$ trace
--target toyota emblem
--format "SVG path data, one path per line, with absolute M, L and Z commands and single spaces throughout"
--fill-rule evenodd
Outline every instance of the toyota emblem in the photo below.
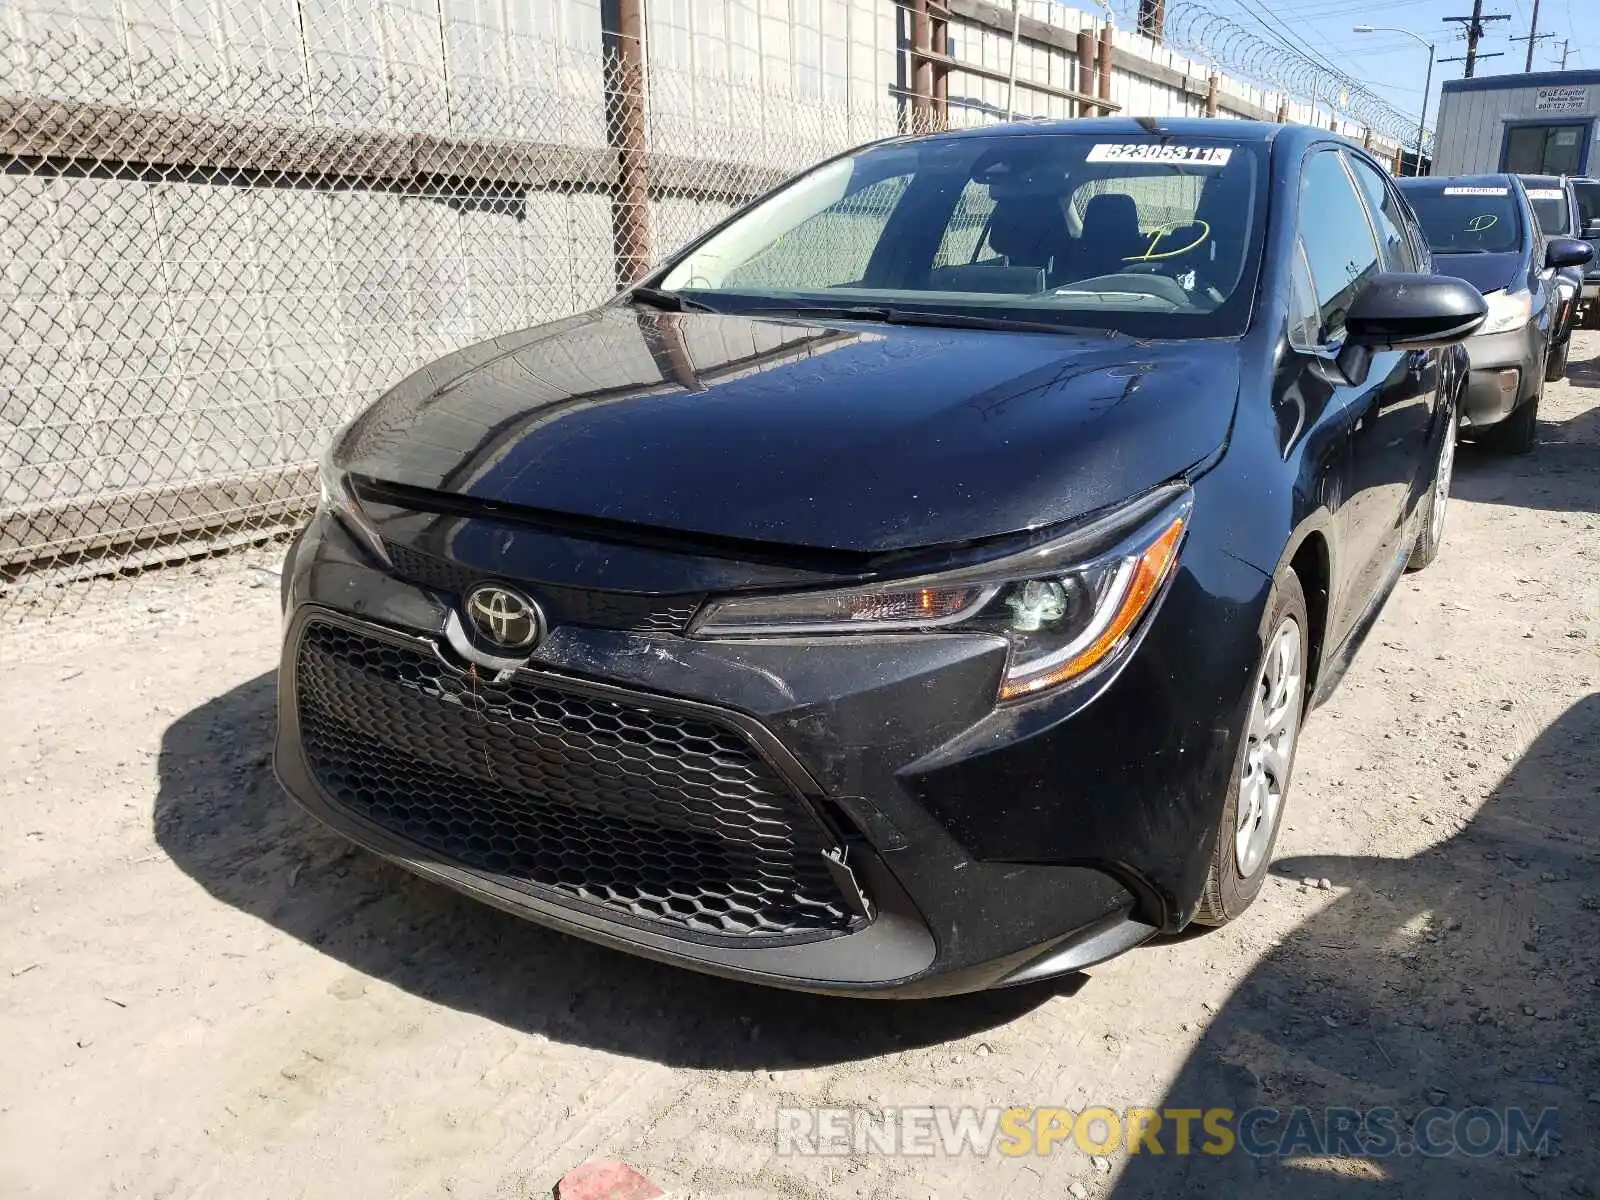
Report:
M 534 602 L 507 588 L 491 584 L 477 587 L 468 594 L 465 605 L 467 618 L 476 632 L 488 643 L 499 650 L 512 651 L 529 650 L 539 642 L 545 630 L 543 614 Z

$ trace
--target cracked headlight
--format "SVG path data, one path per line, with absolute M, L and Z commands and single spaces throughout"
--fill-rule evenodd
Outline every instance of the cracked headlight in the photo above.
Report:
M 1011 647 L 998 698 L 1019 699 L 1086 677 L 1115 660 L 1159 598 L 1174 571 L 1192 508 L 1192 493 L 1186 488 L 1167 488 L 1050 543 L 1017 554 L 948 572 L 849 588 L 796 593 L 734 596 L 708 601 L 694 621 L 689 636 L 711 638 L 940 630 L 992 633 L 1004 637 Z

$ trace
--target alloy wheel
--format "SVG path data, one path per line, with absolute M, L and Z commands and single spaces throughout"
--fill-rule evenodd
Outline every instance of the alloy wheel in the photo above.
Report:
M 1245 879 L 1253 875 L 1268 852 L 1287 791 L 1303 701 L 1302 660 L 1302 632 L 1298 621 L 1288 617 L 1273 632 L 1255 690 L 1246 733 L 1248 739 L 1238 794 L 1235 850 L 1238 873 Z
M 1455 421 L 1448 422 L 1444 437 L 1435 478 L 1430 521 L 1430 539 L 1435 546 L 1442 541 L 1446 510 L 1450 495 L 1456 444 Z

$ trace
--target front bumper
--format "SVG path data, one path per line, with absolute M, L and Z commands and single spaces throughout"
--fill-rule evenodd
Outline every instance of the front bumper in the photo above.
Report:
M 1470 365 L 1466 389 L 1461 404 L 1463 424 L 1474 429 L 1496 424 L 1510 416 L 1517 407 L 1536 393 L 1545 367 L 1540 358 L 1540 342 L 1537 329 L 1530 323 L 1521 328 L 1507 332 L 1469 337 L 1464 343 L 1469 355 Z
M 1265 601 L 1267 577 L 1223 554 L 1207 559 L 1208 589 L 1182 569 L 1134 653 L 1090 695 L 1061 695 L 1002 709 L 992 703 L 1005 649 L 994 638 L 946 634 L 721 642 L 575 625 L 557 626 L 520 677 L 605 694 L 631 706 L 702 708 L 710 720 L 744 731 L 830 831 L 868 906 L 866 918 L 826 936 L 721 940 L 635 919 L 470 862 L 364 816 L 323 785 L 309 765 L 300 718 L 294 651 L 309 621 L 333 619 L 375 636 L 434 647 L 451 610 L 452 597 L 395 578 L 371 564 L 334 519 L 318 516 L 285 566 L 287 626 L 276 761 L 280 781 L 309 811 L 363 845 L 431 878 L 535 921 L 630 952 L 721 975 L 820 992 L 892 996 L 937 995 L 1019 983 L 1086 967 L 1187 922 L 1198 899 L 1229 773 L 1255 649 L 1254 606 Z M 1243 638 L 1217 637 L 1218 630 L 1244 630 Z

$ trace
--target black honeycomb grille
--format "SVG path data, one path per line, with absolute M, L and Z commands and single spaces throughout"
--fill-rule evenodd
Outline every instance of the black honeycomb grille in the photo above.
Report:
M 450 861 L 642 921 L 677 926 L 714 938 L 824 936 L 849 929 L 855 919 L 822 858 L 833 840 L 742 733 L 698 717 L 595 697 L 517 678 L 508 685 L 485 685 L 441 663 L 429 648 L 372 636 L 321 619 L 307 623 L 296 656 L 295 698 L 306 763 L 324 791 L 340 806 Z
M 683 631 L 695 615 L 703 597 L 695 595 L 677 596 L 653 596 L 594 591 L 539 583 L 527 585 L 527 590 L 540 602 L 552 624 L 570 624 L 637 631 L 675 633 Z M 443 592 L 460 596 L 472 587 L 498 576 L 392 541 L 384 544 L 396 572 L 401 578 Z M 506 580 L 523 587 L 509 576 Z

